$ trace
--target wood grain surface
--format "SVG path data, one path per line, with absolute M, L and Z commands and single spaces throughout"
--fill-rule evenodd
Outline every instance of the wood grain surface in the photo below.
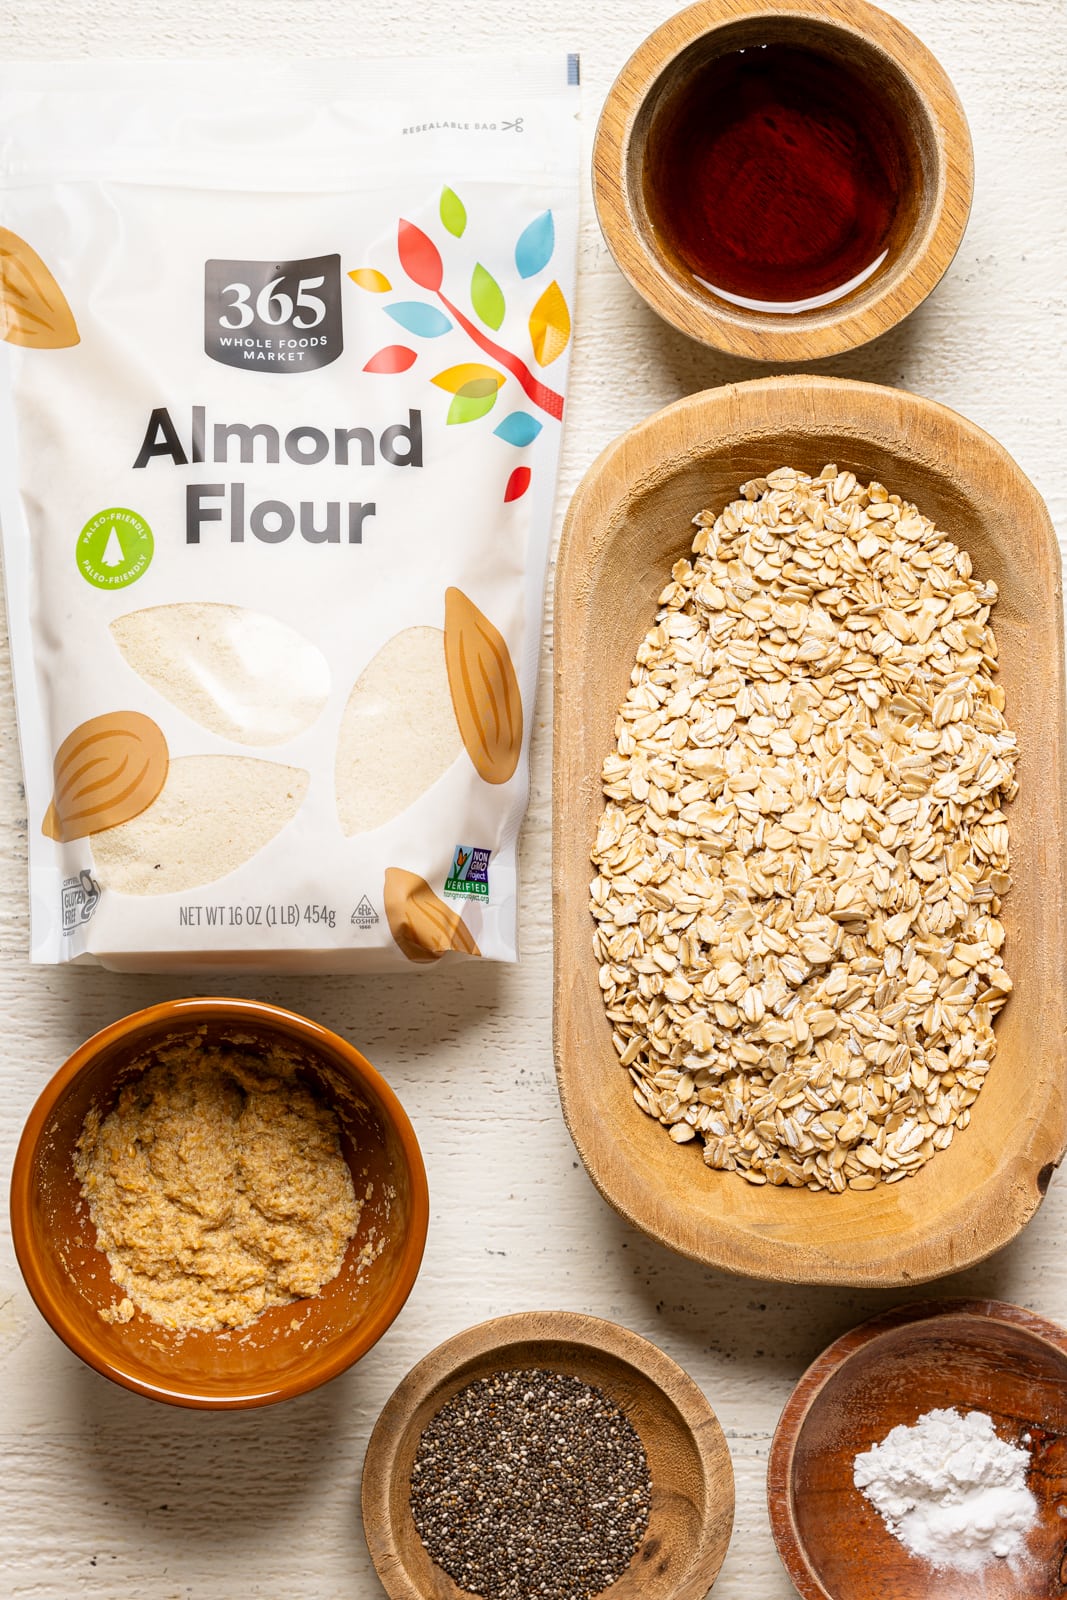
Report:
M 1067 886 L 1060 871 L 1067 837 L 1067 724 L 1060 555 L 1047 513 L 1034 489 L 998 444 L 941 405 L 879 386 L 798 375 L 729 386 L 679 401 L 610 445 L 586 475 L 568 510 L 559 553 L 555 601 L 555 1049 L 564 1112 L 584 1163 L 606 1199 L 655 1238 L 703 1263 L 763 1277 L 860 1286 L 920 1282 L 974 1263 L 1009 1241 L 1032 1216 L 1067 1145 L 1067 1082 L 1062 1044 L 1067 1028 Z M 589 857 L 604 803 L 598 777 L 631 676 L 637 646 L 650 627 L 674 562 L 691 554 L 694 515 L 723 508 L 746 479 L 785 464 L 815 475 L 829 461 L 912 502 L 971 555 L 976 575 L 996 580 L 1001 594 L 993 616 L 1009 719 L 1020 737 L 1019 797 L 1004 809 L 1011 829 L 1013 884 L 1002 913 L 1015 992 L 997 1024 L 998 1054 L 964 1133 L 908 1181 L 840 1195 L 750 1184 L 705 1167 L 698 1140 L 679 1148 L 633 1104 L 630 1076 L 620 1068 L 602 1002 L 588 906 L 572 887 L 590 875 Z
M 811 1365 L 788 1400 L 772 1444 L 768 1474 L 768 1504 L 774 1537 L 801 1596 L 809 1600 L 970 1600 L 979 1590 L 984 1600 L 1059 1600 L 1067 1591 L 1067 1330 L 1020 1307 L 999 1302 L 929 1302 L 891 1312 L 847 1333 Z M 1037 1523 L 1027 1535 L 1025 1562 L 992 1561 L 980 1574 L 935 1570 L 911 1557 L 853 1481 L 854 1459 L 899 1425 L 911 1426 L 928 1411 L 947 1408 L 988 1413 L 1000 1438 L 1028 1449 L 1031 1461 L 1027 1482 L 1037 1504 Z
M 611 1587 L 613 1600 L 703 1600 L 719 1571 L 728 1547 L 734 1511 L 734 1485 L 727 1443 L 713 1409 L 697 1385 L 658 1348 L 617 1324 L 568 1312 L 532 1312 L 494 1319 L 465 1331 L 431 1352 L 403 1380 L 383 1410 L 369 1443 L 362 1480 L 362 1506 L 368 1547 L 390 1600 L 463 1600 L 463 1591 L 430 1560 L 414 1525 L 408 1503 L 412 1468 L 423 1431 L 456 1392 L 499 1371 L 545 1368 L 596 1386 L 626 1414 L 644 1444 L 653 1491 L 648 1531 L 629 1568 Z
M 791 361 L 836 355 L 884 334 L 917 307 L 938 283 L 955 255 L 967 223 L 973 191 L 973 153 L 966 118 L 955 89 L 940 63 L 899 20 L 860 0 L 698 0 L 661 26 L 631 57 L 610 90 L 598 126 L 593 153 L 593 189 L 597 213 L 613 255 L 635 288 L 676 328 L 729 354 L 763 360 Z M 715 56 L 769 42 L 813 50 L 842 61 L 899 113 L 909 171 L 888 243 L 889 261 L 872 278 L 838 303 L 784 317 L 735 306 L 703 293 L 649 216 L 643 193 L 646 149 L 662 117 Z
M 547 1305 L 608 1317 L 652 1339 L 699 1381 L 724 1426 L 738 1490 L 734 1532 L 713 1600 L 794 1600 L 767 1524 L 764 1482 L 770 1438 L 790 1390 L 824 1345 L 859 1321 L 907 1298 L 906 1291 L 807 1288 L 727 1276 L 660 1248 L 617 1216 L 590 1184 L 560 1116 L 551 1048 L 550 818 L 551 602 L 533 738 L 532 794 L 521 859 L 521 964 L 363 980 L 257 979 L 248 992 L 306 1012 L 351 1038 L 391 1083 L 411 1116 L 427 1161 L 432 1210 L 425 1262 L 409 1302 L 389 1333 L 354 1369 L 317 1392 L 266 1411 L 209 1416 L 151 1404 L 87 1370 L 49 1331 L 26 1294 L 5 1233 L 0 1247 L 0 1595 L 16 1600 L 382 1600 L 358 1514 L 360 1467 L 374 1420 L 404 1373 L 444 1338 L 490 1316 Z M 1038 487 L 1062 536 L 1067 530 L 1067 385 L 1065 381 L 1067 226 L 1067 12 L 1058 0 L 885 0 L 946 67 L 965 107 L 975 144 L 977 182 L 969 227 L 953 267 L 921 308 L 882 339 L 815 369 L 907 388 L 948 404 L 994 434 Z M 536 11 L 502 0 L 446 7 L 380 0 L 374 7 L 217 0 L 23 0 L 0 17 L 0 39 L 8 56 L 315 55 L 431 53 L 442 50 L 581 50 L 585 155 L 606 90 L 643 37 L 677 9 L 671 0 L 622 0 L 596 11 L 573 0 L 545 0 Z M 0 992 L 5 1093 L 0 1101 L 0 1193 L 5 1195 L 18 1133 L 46 1077 L 94 1029 L 139 1006 L 186 991 L 180 980 L 28 968 L 25 816 L 6 653 L 0 637 Z M 599 232 L 586 180 L 572 372 L 556 524 L 589 464 L 622 431 L 680 396 L 769 371 L 696 345 L 658 319 L 619 273 Z M 1059 1176 L 1024 1234 L 985 1264 L 938 1284 L 937 1293 L 1015 1300 L 1067 1323 L 1067 1177 Z

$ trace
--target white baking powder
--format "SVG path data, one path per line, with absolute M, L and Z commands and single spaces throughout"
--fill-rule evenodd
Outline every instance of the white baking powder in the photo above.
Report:
M 1037 1502 L 1026 1485 L 1029 1453 L 997 1436 L 990 1416 L 984 1412 L 937 1409 L 922 1415 L 913 1426 L 900 1425 L 892 1429 L 881 1443 L 855 1457 L 854 1482 L 879 1512 L 889 1530 L 909 1551 L 936 1566 L 977 1573 L 990 1559 L 1016 1560 L 1025 1554 L 1025 1535 L 1037 1520 Z

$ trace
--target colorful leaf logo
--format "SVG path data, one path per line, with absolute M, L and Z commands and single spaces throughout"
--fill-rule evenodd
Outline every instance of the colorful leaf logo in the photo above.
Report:
M 363 370 L 368 373 L 385 374 L 397 374 L 409 370 L 417 359 L 416 352 L 402 345 L 392 345 L 382 349 L 365 364 Z
M 526 466 L 521 466 L 514 469 L 510 476 L 505 490 L 504 501 L 506 503 L 516 500 L 526 493 L 532 477 L 531 469 Z
M 470 395 L 483 396 L 490 393 L 495 394 L 505 381 L 504 375 L 495 369 L 479 363 L 462 363 L 441 372 L 431 380 L 437 386 L 453 394 L 463 392 Z
M 389 292 L 392 287 L 390 280 L 382 273 L 372 268 L 363 268 L 350 271 L 348 275 L 358 286 L 372 293 L 382 293 Z
M 527 412 L 517 411 L 507 415 L 494 430 L 494 434 L 520 449 L 533 442 L 542 430 L 542 424 Z
M 497 282 L 487 270 L 479 263 L 474 268 L 471 284 L 471 301 L 475 310 L 484 323 L 495 331 L 501 327 L 505 313 L 505 298 Z
M 411 280 L 423 289 L 434 292 L 440 290 L 443 279 L 443 265 L 439 252 L 429 237 L 413 224 L 401 219 L 398 228 L 398 253 L 401 265 Z
M 448 424 L 459 424 L 478 420 L 489 412 L 495 404 L 498 391 L 505 381 L 504 375 L 494 369 L 478 363 L 463 363 L 442 372 L 430 381 L 454 395 L 446 420 Z
M 571 331 L 571 321 L 566 301 L 558 284 L 553 280 L 538 299 L 529 319 L 529 331 L 535 358 L 540 366 L 546 366 L 559 357 L 567 347 Z
M 451 188 L 445 187 L 442 191 L 440 202 L 440 215 L 442 223 L 448 232 L 455 237 L 461 237 L 466 228 L 467 218 L 465 207 Z
M 515 248 L 515 263 L 520 276 L 524 279 L 534 276 L 546 266 L 552 256 L 555 241 L 553 217 L 550 210 L 543 213 L 528 225 L 520 236 Z
M 505 318 L 507 301 L 499 283 L 480 262 L 473 268 L 470 300 L 481 327 L 444 292 L 444 262 L 436 244 L 421 228 L 404 219 L 398 220 L 397 251 L 401 271 L 412 283 L 435 298 L 436 305 L 421 301 L 400 301 L 382 308 L 408 332 L 422 338 L 436 338 L 456 329 L 497 366 L 486 369 L 471 363 L 448 371 L 467 374 L 449 385 L 433 379 L 454 396 L 448 421 L 468 421 L 491 410 L 506 373 L 515 379 L 529 403 L 556 420 L 563 418 L 564 397 L 543 382 L 517 352 L 496 342 L 484 329 L 499 330 Z M 557 283 L 544 290 L 528 322 L 535 358 L 542 366 L 557 358 L 569 342 L 571 327 L 568 309 Z M 531 277 L 546 267 L 555 246 L 553 215 L 547 210 L 527 225 L 515 246 L 515 261 L 521 277 Z M 461 237 L 467 226 L 466 208 L 452 189 L 441 189 L 438 206 L 441 222 L 453 237 Z M 535 437 L 541 425 L 517 411 L 500 426 L 500 436 L 520 447 Z M 389 346 L 372 357 L 365 371 L 407 370 L 398 363 L 416 359 L 404 346 Z M 359 287 L 383 294 L 392 285 L 377 269 L 361 268 L 349 274 Z M 488 387 L 479 381 L 479 373 L 493 378 Z
M 437 308 L 418 301 L 396 303 L 385 308 L 388 315 L 410 333 L 424 337 L 439 337 L 449 332 L 453 325 L 450 319 Z
M 495 388 L 486 393 L 461 391 L 455 395 L 450 405 L 446 420 L 448 425 L 477 421 L 491 411 L 496 402 L 497 392 Z M 473 391 L 477 386 L 472 384 L 470 387 Z

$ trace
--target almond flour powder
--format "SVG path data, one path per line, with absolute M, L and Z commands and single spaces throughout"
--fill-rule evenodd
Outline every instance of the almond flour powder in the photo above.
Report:
M 102 1313 L 106 1321 L 128 1321 L 136 1307 L 165 1328 L 216 1331 L 245 1326 L 266 1309 L 315 1294 L 338 1273 L 362 1211 L 342 1149 L 337 1115 L 297 1081 L 293 1062 L 278 1048 L 261 1055 L 192 1038 L 159 1050 L 143 1075 L 123 1088 L 116 1106 L 104 1119 L 91 1107 L 77 1146 L 75 1166 L 98 1238 L 124 1299 Z

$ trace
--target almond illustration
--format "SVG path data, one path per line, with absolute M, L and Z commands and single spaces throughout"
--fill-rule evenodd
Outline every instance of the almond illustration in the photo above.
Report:
M 79 726 L 62 743 L 54 761 L 54 794 L 41 830 L 58 842 L 67 842 L 119 825 L 139 815 L 156 799 L 166 780 L 169 762 L 168 747 L 162 731 L 152 719 L 135 711 L 124 711 L 93 717 Z
M 507 645 L 497 629 L 461 589 L 449 587 L 445 596 L 445 656 L 453 708 L 465 747 L 479 775 L 489 784 L 505 783 L 515 771 L 521 751 L 523 724 L 522 706 L 516 673 Z
M 335 789 L 339 820 L 346 837 L 380 827 L 409 807 L 451 767 L 463 750 L 451 704 L 442 630 L 418 625 L 405 629 L 386 642 L 362 671 L 351 692 L 340 726 L 335 772 Z
M 0 337 L 13 344 L 41 349 L 58 349 L 77 345 L 80 338 L 70 307 L 49 269 L 26 241 L 9 230 L 0 228 Z
M 330 691 L 330 669 L 320 650 L 291 626 L 272 616 L 234 605 L 211 602 L 184 602 L 157 606 L 125 614 L 110 622 L 111 635 L 129 666 L 171 703 L 208 731 L 244 745 L 266 746 L 284 743 L 302 733 L 320 715 Z
M 408 960 L 419 963 L 434 962 L 450 950 L 478 957 L 481 953 L 461 916 L 444 904 L 422 877 L 403 869 L 392 867 L 385 870 L 384 901 L 386 916 L 395 943 Z
M 165 783 L 152 805 L 125 825 L 92 835 L 90 842 L 96 875 L 103 888 L 124 895 L 154 896 L 180 892 L 215 882 L 231 873 L 262 850 L 295 817 L 310 784 L 307 770 L 251 757 L 223 755 L 189 755 L 172 759 Z

